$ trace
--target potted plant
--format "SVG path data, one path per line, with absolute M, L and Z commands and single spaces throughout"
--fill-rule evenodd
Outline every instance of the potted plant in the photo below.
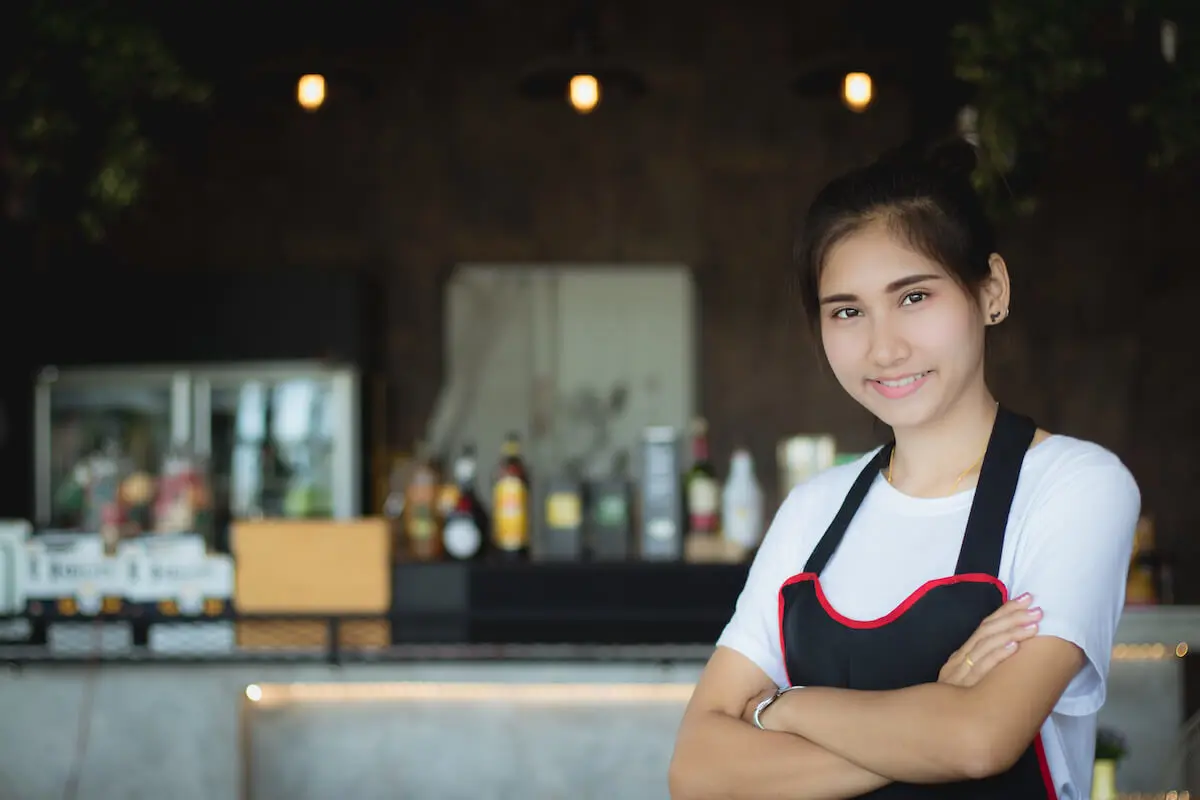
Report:
M 1112 728 L 1100 727 L 1097 731 L 1093 780 L 1091 800 L 1116 800 L 1118 796 L 1116 780 L 1117 763 L 1129 753 L 1125 737 L 1118 731 Z

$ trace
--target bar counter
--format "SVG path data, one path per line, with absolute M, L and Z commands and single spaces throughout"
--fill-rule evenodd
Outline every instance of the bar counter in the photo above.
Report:
M 214 620 L 181 620 L 143 609 L 135 619 L 116 614 L 90 621 L 13 616 L 5 626 L 69 627 L 75 636 L 0 643 L 0 693 L 7 698 L 0 733 L 7 749 L 5 774 L 17 796 L 53 796 L 71 769 L 72 742 L 86 704 L 106 732 L 92 737 L 83 771 L 98 787 L 93 797 L 124 796 L 303 798 L 353 782 L 367 789 L 396 782 L 398 769 L 411 790 L 452 797 L 449 787 L 501 786 L 496 797 L 597 796 L 620 775 L 619 795 L 633 800 L 666 797 L 663 775 L 682 708 L 744 581 L 745 566 L 539 564 L 506 566 L 404 565 L 396 568 L 392 608 L 384 615 L 240 615 Z M 1132 747 L 1117 776 L 1122 791 L 1163 798 L 1197 786 L 1194 759 L 1176 751 L 1183 722 L 1195 711 L 1195 682 L 1187 678 L 1200 642 L 1200 607 L 1129 607 L 1119 627 L 1102 723 L 1123 731 Z M 281 631 L 302 623 L 322 635 L 298 646 L 292 639 L 239 641 L 236 626 L 269 620 Z M 355 625 L 385 626 L 386 638 L 357 636 Z M 173 636 L 154 638 L 159 627 Z M 131 759 L 146 768 L 127 769 Z

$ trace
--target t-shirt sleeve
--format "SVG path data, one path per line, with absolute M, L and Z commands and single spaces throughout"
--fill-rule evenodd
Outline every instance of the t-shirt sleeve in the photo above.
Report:
M 1107 678 L 1116 628 L 1124 608 L 1126 579 L 1141 502 L 1140 493 L 1133 476 L 1115 456 L 1106 452 L 1104 458 L 1088 457 L 1083 464 L 1065 465 L 1061 474 L 1034 503 L 1024 522 L 1020 548 L 1015 556 L 1011 591 L 1014 596 L 1028 592 L 1043 613 L 1038 636 L 1056 636 L 1081 647 L 1088 661 L 1055 706 L 1055 713 L 1079 717 L 1097 712 L 1104 703 Z
M 777 512 L 751 565 L 746 582 L 738 598 L 733 615 L 718 639 L 717 646 L 735 650 L 753 662 L 781 688 L 788 684 L 779 638 L 778 593 L 783 581 L 792 574 L 797 550 L 797 538 L 800 534 L 799 519 L 799 487 L 791 491 Z

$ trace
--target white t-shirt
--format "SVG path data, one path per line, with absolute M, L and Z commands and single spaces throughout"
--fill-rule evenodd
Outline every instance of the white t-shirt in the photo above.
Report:
M 998 576 L 1013 598 L 1028 591 L 1044 613 L 1038 634 L 1059 637 L 1080 646 L 1089 661 L 1063 694 L 1041 731 L 1047 761 L 1061 800 L 1086 800 L 1090 795 L 1097 712 L 1103 704 L 1115 630 L 1124 605 L 1125 583 L 1140 506 L 1140 492 L 1131 474 L 1114 454 L 1095 443 L 1055 434 L 1027 452 L 1009 517 Z M 877 478 L 820 578 L 830 604 L 846 617 L 869 620 L 886 615 L 926 581 L 954 574 L 974 490 L 931 500 L 903 494 L 881 476 Z M 840 507 L 853 482 L 877 450 L 852 463 L 828 469 L 793 490 L 780 507 L 755 558 L 734 613 L 716 644 L 741 652 L 781 686 L 788 685 L 779 641 L 778 593 L 784 581 L 799 572 Z

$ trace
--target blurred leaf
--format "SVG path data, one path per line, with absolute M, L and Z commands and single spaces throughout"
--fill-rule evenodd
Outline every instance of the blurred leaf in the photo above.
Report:
M 976 181 L 992 206 L 1018 212 L 1033 207 L 1031 194 L 1036 191 L 1038 166 L 1067 121 L 1071 100 L 1085 89 L 1102 84 L 1114 100 L 1125 104 L 1129 121 L 1148 132 L 1147 164 L 1161 168 L 1195 157 L 1200 150 L 1200 61 L 1195 42 L 1182 33 L 1200 28 L 1200 4 L 1192 0 L 992 0 L 979 18 L 959 25 L 952 32 L 952 57 L 956 77 L 972 87 L 983 163 Z M 1161 54 L 1158 32 L 1163 19 L 1176 21 L 1181 31 L 1177 62 L 1167 65 Z
M 131 4 L 88 0 L 31 0 L 12 4 L 0 60 L 0 170 L 8 169 L 3 207 L 12 215 L 49 223 L 74 220 L 89 238 L 100 238 L 119 215 L 135 204 L 157 150 L 145 123 L 147 116 L 164 108 L 198 106 L 208 99 L 209 87 L 189 76 L 154 27 L 130 11 Z

